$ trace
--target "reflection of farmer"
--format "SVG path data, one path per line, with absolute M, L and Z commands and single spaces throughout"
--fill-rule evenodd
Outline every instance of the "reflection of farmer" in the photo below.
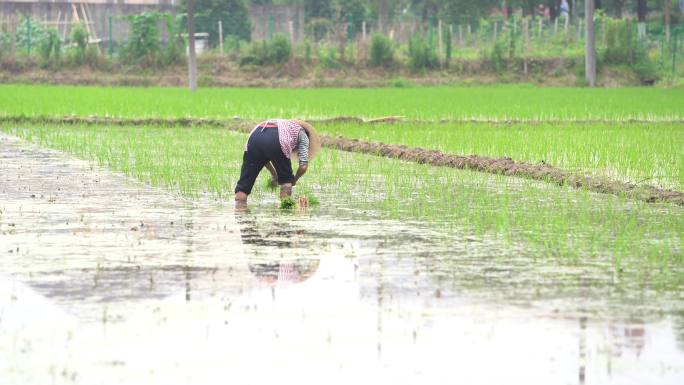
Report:
M 281 188 L 280 195 L 281 199 L 291 195 L 292 188 L 308 169 L 308 163 L 320 148 L 320 141 L 313 127 L 304 121 L 296 120 L 273 119 L 261 123 L 252 130 L 245 148 L 240 178 L 235 189 L 235 197 L 236 203 L 245 203 L 250 193 L 258 175 L 264 166 L 268 169 L 271 174 L 273 184 L 279 184 Z M 299 166 L 294 176 L 290 159 L 294 153 L 298 157 Z
M 284 228 L 278 223 L 273 223 L 271 229 L 266 228 L 263 234 L 259 229 L 255 219 L 241 213 L 236 213 L 236 219 L 240 226 L 240 232 L 243 243 L 252 251 L 248 267 L 250 272 L 261 282 L 270 284 L 297 283 L 305 281 L 315 273 L 319 265 L 320 261 L 318 257 L 297 255 L 297 250 L 307 246 L 300 243 L 307 238 L 304 228 L 297 228 L 290 225 Z M 269 252 L 275 247 L 282 252 L 274 254 Z M 283 252 L 286 248 L 291 250 L 288 252 Z

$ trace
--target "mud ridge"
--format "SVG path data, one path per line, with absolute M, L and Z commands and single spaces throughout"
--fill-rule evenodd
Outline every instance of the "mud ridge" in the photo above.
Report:
M 540 124 L 650 124 L 657 123 L 684 124 L 684 119 L 639 119 L 635 118 L 617 119 L 505 119 L 479 118 L 437 119 L 408 119 L 402 116 L 391 116 L 371 118 L 365 118 L 353 116 L 339 116 L 330 118 L 306 119 L 313 124 L 324 124 L 347 123 L 372 125 L 377 124 L 485 124 L 493 125 Z M 56 124 L 99 124 L 122 125 L 198 125 L 222 127 L 238 123 L 247 124 L 257 124 L 257 120 L 236 117 L 231 119 L 191 118 L 193 117 L 179 118 L 122 118 L 103 116 L 0 116 L 0 123 Z
M 380 156 L 436 166 L 445 167 L 527 178 L 601 193 L 624 196 L 651 203 L 664 202 L 684 206 L 684 193 L 660 188 L 570 172 L 545 164 L 536 164 L 517 162 L 510 158 L 494 158 L 476 155 L 464 156 L 444 153 L 439 151 L 373 142 L 368 142 L 336 136 L 321 135 L 321 142 L 324 147 L 344 151 Z M 55 117 L 1 116 L 0 123 L 19 124 L 80 124 L 134 126 L 189 126 L 196 125 L 228 129 L 234 131 L 249 133 L 256 122 L 238 119 L 227 120 L 196 118 L 119 118 L 95 116 L 81 117 L 73 116 Z M 364 121 L 360 118 L 348 117 L 339 117 L 346 121 L 372 123 L 374 121 Z M 378 120 L 393 122 L 399 117 L 385 117 Z

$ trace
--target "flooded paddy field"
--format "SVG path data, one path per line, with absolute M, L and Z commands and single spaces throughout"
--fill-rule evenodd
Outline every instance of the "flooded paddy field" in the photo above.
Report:
M 682 260 L 683 208 L 675 205 L 646 203 L 527 180 L 419 165 L 371 156 L 325 151 L 297 189 L 317 195 L 321 205 L 302 211 L 279 211 L 275 196 L 258 185 L 247 212 L 235 212 L 231 193 L 244 135 L 217 130 L 175 128 L 93 127 L 3 127 L 0 141 L 0 383 L 261 383 L 279 381 L 306 383 L 375 383 L 680 384 L 684 375 L 684 264 Z

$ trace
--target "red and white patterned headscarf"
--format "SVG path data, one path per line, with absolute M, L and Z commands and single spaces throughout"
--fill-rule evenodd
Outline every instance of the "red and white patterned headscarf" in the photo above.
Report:
M 293 151 L 297 145 L 299 131 L 303 129 L 300 125 L 293 121 L 285 119 L 273 119 L 259 123 L 252 131 L 252 133 L 259 127 L 268 123 L 277 124 L 278 128 L 279 140 L 282 151 L 286 158 L 290 159 Z M 245 145 L 245 151 L 247 151 L 247 145 Z

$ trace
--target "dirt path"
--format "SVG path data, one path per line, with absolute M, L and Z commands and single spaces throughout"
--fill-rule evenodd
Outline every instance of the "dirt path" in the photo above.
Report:
M 584 189 L 595 192 L 619 195 L 651 203 L 656 202 L 673 203 L 684 207 L 684 192 L 619 181 L 587 174 L 567 171 L 545 164 L 535 164 L 514 161 L 510 158 L 494 158 L 476 155 L 463 156 L 419 148 L 412 148 L 405 146 L 363 141 L 341 137 L 322 135 L 321 140 L 324 147 L 343 151 L 363 153 L 431 165 L 521 177 Z M 7 117 L 0 117 L 0 123 L 19 124 L 87 124 L 130 125 L 138 126 L 147 125 L 195 125 L 229 129 L 234 131 L 249 132 L 255 123 L 253 121 L 239 120 L 228 121 L 215 119 L 176 118 L 146 118 L 140 119 L 93 117 Z M 317 122 L 345 121 L 369 124 L 401 121 L 401 117 L 387 117 L 364 121 L 359 118 L 339 117 Z

